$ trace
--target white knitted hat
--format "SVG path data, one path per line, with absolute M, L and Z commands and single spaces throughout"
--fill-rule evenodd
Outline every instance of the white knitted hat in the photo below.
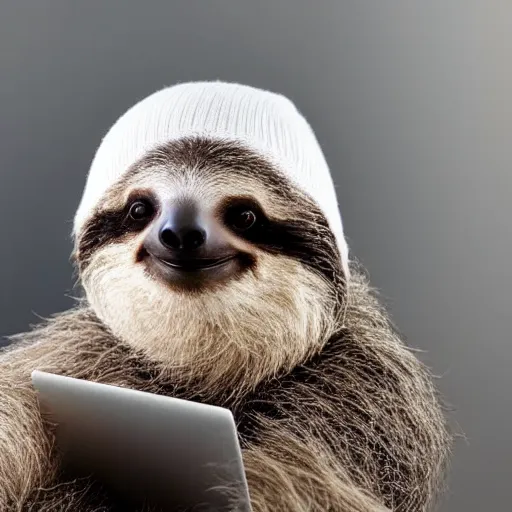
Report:
M 312 129 L 290 100 L 279 94 L 234 83 L 214 82 L 197 82 L 180 84 L 157 91 L 136 104 L 118 119 L 103 139 L 93 159 L 83 195 L 74 220 L 74 235 L 78 234 L 105 191 L 121 177 L 131 165 L 149 150 L 163 143 L 186 136 L 198 135 L 239 141 L 274 162 L 289 179 L 312 197 L 324 213 L 331 228 L 337 239 L 344 269 L 348 277 L 348 251 L 333 183 L 326 161 Z

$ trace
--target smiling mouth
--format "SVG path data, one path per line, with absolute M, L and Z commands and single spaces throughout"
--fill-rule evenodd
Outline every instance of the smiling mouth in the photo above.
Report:
M 237 255 L 232 255 L 221 258 L 212 259 L 202 258 L 179 260 L 165 260 L 156 256 L 152 255 L 153 258 L 166 267 L 173 270 L 183 272 L 195 272 L 203 270 L 216 269 L 225 265 L 237 258 Z
M 147 271 L 152 277 L 163 280 L 167 284 L 176 289 L 187 291 L 200 291 L 208 287 L 220 285 L 252 268 L 255 262 L 251 255 L 240 252 L 233 253 L 215 258 L 202 258 L 198 257 L 184 258 L 162 258 L 143 248 L 138 257 L 139 262 L 145 261 Z

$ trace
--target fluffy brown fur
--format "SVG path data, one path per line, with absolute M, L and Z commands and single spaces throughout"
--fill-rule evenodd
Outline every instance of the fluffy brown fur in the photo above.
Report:
M 319 208 L 266 161 L 241 146 L 202 139 L 187 139 L 171 143 L 149 154 L 110 189 L 77 238 L 75 255 L 86 298 L 83 304 L 16 338 L 10 348 L 0 353 L 0 511 L 82 510 L 86 512 L 116 510 L 116 505 L 97 481 L 71 481 L 61 473 L 50 427 L 41 418 L 30 376 L 34 369 L 227 407 L 233 412 L 238 429 L 254 512 L 423 512 L 430 509 L 440 488 L 451 441 L 430 372 L 401 341 L 359 267 L 352 263 L 350 281 L 345 279 L 335 238 Z M 194 197 L 217 224 L 218 231 L 236 249 L 250 256 L 251 264 L 222 284 L 191 294 L 151 274 L 139 256 L 151 224 L 134 226 L 127 218 L 131 196 L 150 193 L 157 206 L 175 201 L 174 192 Z M 254 199 L 267 217 L 262 233 L 244 237 L 233 234 L 219 219 L 229 196 Z M 236 493 L 228 487 L 233 512 L 239 509 Z
M 232 400 L 217 402 L 232 409 L 238 422 L 254 511 L 318 511 L 363 512 L 392 510 L 397 512 L 430 510 L 439 489 L 450 446 L 450 439 L 429 372 L 404 345 L 394 331 L 362 273 L 353 266 L 344 325 L 321 352 L 279 379 L 265 380 L 252 392 Z M 77 484 L 64 486 L 61 493 L 55 488 L 58 469 L 49 431 L 44 428 L 30 381 L 30 373 L 34 368 L 115 385 L 194 399 L 199 397 L 182 386 L 179 378 L 114 338 L 89 308 L 80 308 L 59 316 L 30 333 L 18 336 L 15 345 L 0 356 L 0 510 L 114 510 L 97 503 L 101 496 Z M 42 487 L 53 491 L 36 491 Z

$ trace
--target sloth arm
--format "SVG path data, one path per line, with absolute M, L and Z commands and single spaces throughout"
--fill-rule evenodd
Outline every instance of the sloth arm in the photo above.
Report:
M 251 498 L 255 512 L 269 512 L 276 509 L 285 512 L 327 511 L 344 512 L 427 511 L 435 496 L 449 444 L 443 417 L 427 369 L 390 333 L 393 338 L 379 340 L 377 344 L 349 334 L 342 334 L 333 338 L 322 352 L 313 359 L 289 373 L 262 385 L 234 411 L 240 434 Z
M 235 412 L 243 449 L 244 464 L 254 512 L 269 512 L 277 510 L 284 512 L 390 512 L 387 508 L 370 493 L 354 483 L 353 477 L 344 467 L 346 460 L 340 460 L 339 452 L 345 448 L 344 442 L 338 440 L 344 437 L 342 421 L 335 416 L 342 415 L 341 404 L 331 397 L 328 390 L 319 388 L 330 383 L 321 382 L 326 375 L 318 375 L 319 381 L 313 377 L 313 369 L 304 367 L 293 374 L 263 386 Z M 356 443 L 362 440 L 352 439 Z
M 0 510 L 9 510 L 20 504 L 25 503 L 33 489 L 50 483 L 54 477 L 56 469 L 51 461 L 52 441 L 43 425 L 40 415 L 35 392 L 31 384 L 31 370 L 40 367 L 51 371 L 57 369 L 50 364 L 44 364 L 50 348 L 46 346 L 38 345 L 14 348 L 0 353 Z
M 350 477 L 337 462 L 330 453 L 316 443 L 287 432 L 281 426 L 275 427 L 267 426 L 259 442 L 254 445 L 249 444 L 244 450 L 244 462 L 253 512 L 269 512 L 277 510 L 284 512 L 391 512 L 388 508 L 378 502 L 374 497 L 355 486 Z
M 128 387 L 142 387 L 132 372 L 124 370 L 132 364 L 136 366 L 137 358 L 125 347 L 115 342 L 88 311 L 74 311 L 63 315 L 36 330 L 13 337 L 13 344 L 0 352 L 0 510 L 32 510 L 27 505 L 37 500 L 36 510 L 47 510 L 39 500 L 46 501 L 42 496 L 34 497 L 38 489 L 52 487 L 58 480 L 58 463 L 53 451 L 53 436 L 40 415 L 36 392 L 31 383 L 31 374 L 34 369 Z M 75 491 L 76 506 L 84 496 L 85 484 L 77 485 L 68 484 L 68 489 L 62 488 L 62 494 L 68 497 Z M 48 501 L 52 501 L 51 494 L 59 495 L 59 490 L 46 491 Z M 80 504 L 79 510 L 90 510 Z M 107 510 L 94 507 L 93 510 Z M 69 498 L 69 506 L 73 503 Z M 73 507 L 65 509 L 77 510 Z

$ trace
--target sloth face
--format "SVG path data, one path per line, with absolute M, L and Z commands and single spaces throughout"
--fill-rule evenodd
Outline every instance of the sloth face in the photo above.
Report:
M 340 294 L 344 288 L 341 261 L 334 237 L 316 204 L 289 183 L 270 163 L 246 148 L 229 143 L 197 139 L 182 139 L 151 152 L 133 166 L 121 180 L 111 187 L 77 238 L 75 256 L 88 300 L 100 318 L 117 336 L 161 362 L 178 366 L 214 362 L 228 355 L 244 368 L 264 360 L 272 371 L 320 348 L 323 340 L 332 332 L 341 301 Z

